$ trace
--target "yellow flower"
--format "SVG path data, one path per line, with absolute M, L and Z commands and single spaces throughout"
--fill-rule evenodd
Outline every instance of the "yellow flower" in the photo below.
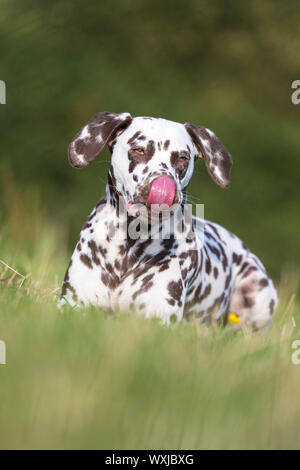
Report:
M 229 323 L 234 324 L 240 323 L 241 320 L 239 316 L 234 313 L 230 313 L 228 317 L 228 319 Z

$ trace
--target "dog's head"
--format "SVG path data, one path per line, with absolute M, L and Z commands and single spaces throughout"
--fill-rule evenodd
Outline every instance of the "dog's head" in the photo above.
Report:
M 143 117 L 133 117 L 128 113 L 117 114 L 102 112 L 93 117 L 83 128 L 71 143 L 69 147 L 69 160 L 72 166 L 79 168 L 85 167 L 96 157 L 107 143 L 112 155 L 108 182 L 120 196 L 124 198 L 128 206 L 139 203 L 148 206 L 166 204 L 170 207 L 175 203 L 182 203 L 184 191 L 188 185 L 194 169 L 194 161 L 196 157 L 204 158 L 207 169 L 213 180 L 221 187 L 226 188 L 230 185 L 230 172 L 232 164 L 231 156 L 218 138 L 213 132 L 206 128 L 188 123 L 183 124 L 159 118 Z

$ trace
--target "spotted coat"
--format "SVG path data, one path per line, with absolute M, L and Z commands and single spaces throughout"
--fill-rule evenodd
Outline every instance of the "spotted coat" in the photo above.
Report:
M 186 190 L 193 173 L 195 158 L 202 158 L 211 177 L 220 187 L 227 188 L 230 182 L 231 156 L 216 135 L 208 129 L 187 123 L 182 124 L 158 118 L 142 117 L 132 118 L 129 113 L 98 113 L 77 135 L 69 147 L 69 161 L 74 167 L 81 168 L 89 164 L 107 144 L 112 154 L 105 195 L 97 204 L 84 225 L 64 279 L 59 305 L 95 305 L 110 311 L 135 311 L 149 317 L 156 316 L 166 323 L 195 319 L 209 323 L 213 320 L 227 322 L 229 313 L 234 312 L 240 320 L 238 327 L 245 324 L 256 330 L 264 328 L 271 323 L 277 302 L 276 290 L 263 265 L 235 235 L 215 223 L 194 217 L 184 222 L 180 238 L 176 236 L 171 221 L 176 222 L 176 213 L 171 209 L 177 205 L 179 213 L 186 203 Z M 158 215 L 155 219 L 150 219 L 147 212 L 139 219 L 141 208 L 145 208 L 154 181 L 164 176 L 174 182 L 176 190 L 171 208 L 166 219 Z M 136 238 L 129 237 L 129 228 L 140 220 L 148 235 Z

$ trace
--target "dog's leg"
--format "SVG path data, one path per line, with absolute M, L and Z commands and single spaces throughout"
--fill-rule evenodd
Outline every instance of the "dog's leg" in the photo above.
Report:
M 122 311 L 134 311 L 147 318 L 155 317 L 161 319 L 162 323 L 167 324 L 180 322 L 182 320 L 186 294 L 186 280 L 182 275 L 178 258 L 168 258 L 159 264 L 151 267 L 141 275 L 137 277 L 130 275 L 125 278 L 122 284 L 120 294 L 118 297 L 118 305 L 113 306 Z
M 256 256 L 250 254 L 243 263 L 235 279 L 235 284 L 228 312 L 228 321 L 233 324 L 237 329 L 243 325 L 250 326 L 254 331 L 268 328 L 272 324 L 274 311 L 277 305 L 277 293 L 272 281 L 268 276 L 263 266 Z

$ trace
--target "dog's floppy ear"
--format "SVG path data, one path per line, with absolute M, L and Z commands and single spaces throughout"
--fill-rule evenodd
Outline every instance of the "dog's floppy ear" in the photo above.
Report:
M 127 127 L 133 119 L 129 113 L 116 113 L 100 112 L 93 117 L 82 129 L 76 136 L 69 146 L 69 161 L 72 166 L 78 168 L 86 167 L 101 151 L 107 143 L 108 144 L 117 131 Z
M 220 186 L 223 188 L 227 188 L 230 184 L 230 172 L 232 165 L 232 157 L 216 135 L 210 130 L 202 126 L 193 125 L 189 123 L 185 123 L 186 130 L 189 133 L 193 140 L 195 145 L 199 152 L 199 157 L 204 157 L 205 163 L 208 171 L 213 180 Z

